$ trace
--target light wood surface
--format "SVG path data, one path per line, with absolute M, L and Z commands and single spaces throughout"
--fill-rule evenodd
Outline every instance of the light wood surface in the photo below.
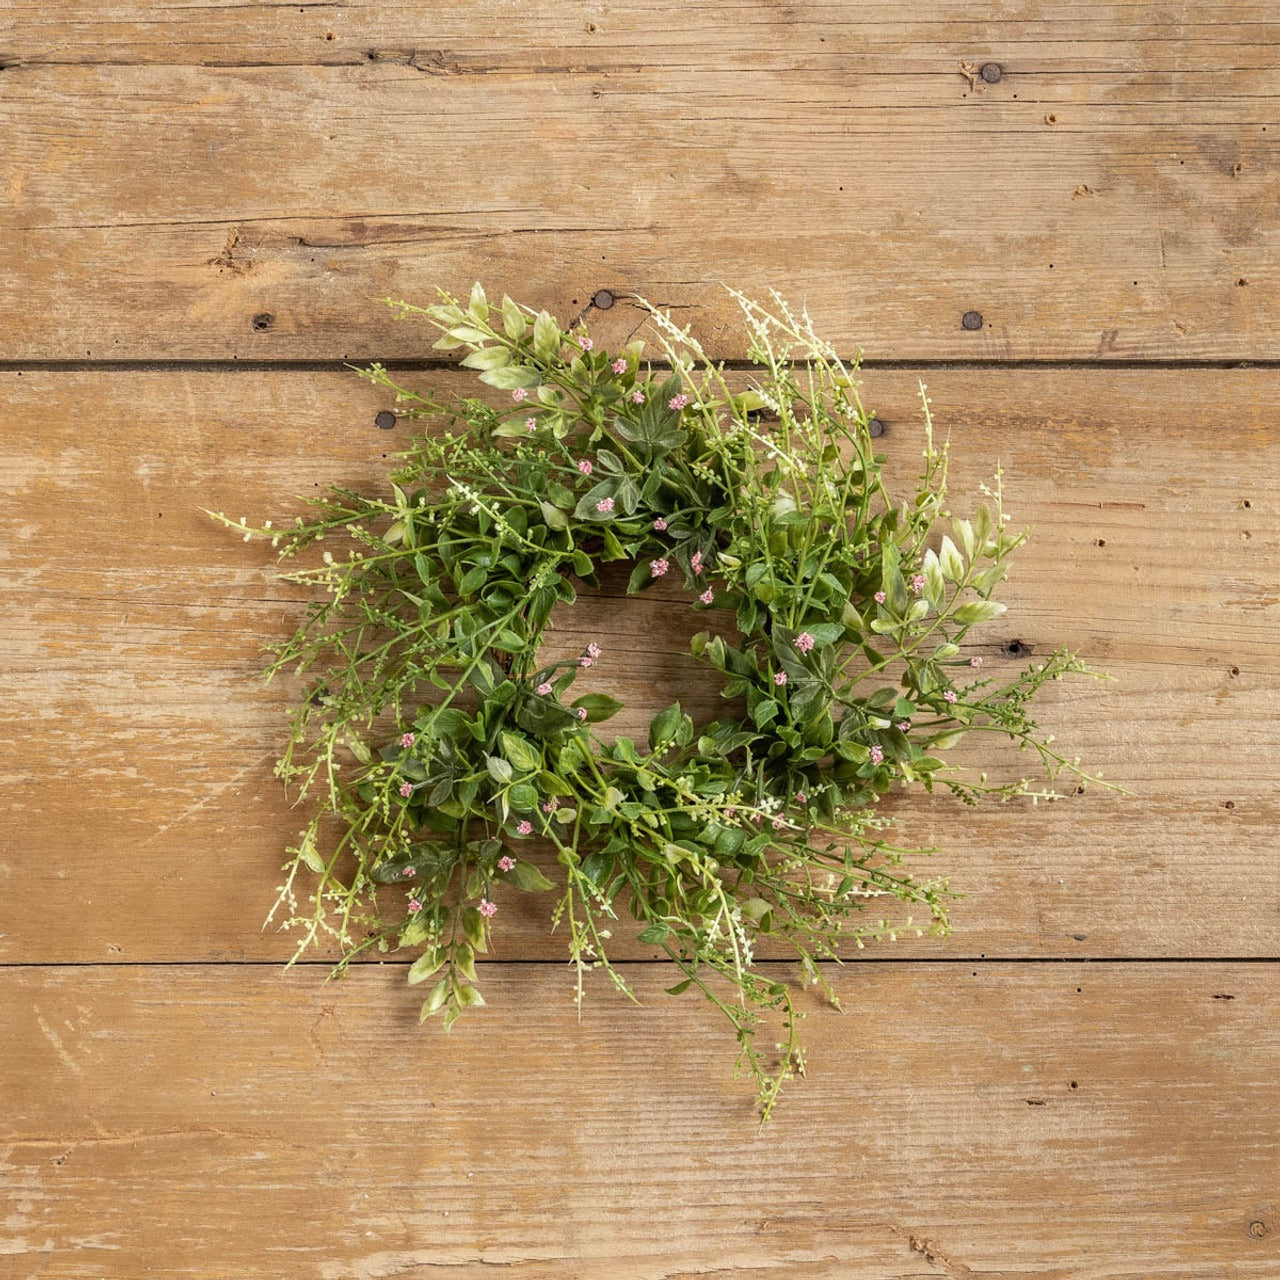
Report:
M 861 964 L 836 978 L 849 1015 L 804 999 L 811 1080 L 792 1091 L 763 1135 L 750 1124 L 728 1069 L 725 1032 L 705 1002 L 661 995 L 662 969 L 634 972 L 641 1009 L 599 986 L 576 1021 L 567 973 L 547 966 L 495 966 L 490 1008 L 448 1034 L 418 1028 L 394 973 L 363 967 L 338 986 L 323 986 L 315 969 L 283 978 L 268 967 L 128 967 L 9 972 L 0 980 L 12 1017 L 0 1050 L 0 1083 L 9 1102 L 2 1160 L 9 1262 L 32 1280 L 155 1275 L 237 1279 L 513 1276 L 541 1280 L 668 1280 L 712 1274 L 866 1280 L 1009 1275 L 1067 1280 L 1269 1278 L 1276 1274 L 1280 1008 L 1270 966 L 1253 964 Z
M 1280 94 L 1273 53 L 1280 17 L 1265 3 L 1214 3 L 1179 12 L 1115 3 L 1009 13 L 950 4 L 549 4 L 523 0 L 503 7 L 430 4 L 10 4 L 0 43 L 0 130 L 8 148 L 0 204 L 0 278 L 22 304 L 0 313 L 4 355 L 30 359 L 416 357 L 423 347 L 374 300 L 468 286 L 474 277 L 572 316 L 602 288 L 678 307 L 725 356 L 741 352 L 718 281 L 805 298 L 826 333 L 879 359 L 1276 359 L 1279 182 L 1273 165 Z
M 838 3 L 444 3 L 0 0 L 0 1278 L 19 1280 L 439 1280 L 507 1274 L 527 1280 L 656 1280 L 755 1275 L 800 1280 L 1270 1280 L 1280 1273 L 1279 855 L 1280 359 L 1278 344 L 1280 14 L 1259 0 L 1185 6 Z M 213 526 L 199 508 L 280 520 L 329 482 L 378 487 L 409 428 L 372 425 L 386 399 L 338 366 L 342 359 L 424 360 L 431 337 L 379 303 L 479 279 L 620 342 L 640 320 L 632 294 L 670 305 L 725 359 L 745 355 L 721 281 L 806 302 L 823 332 L 881 365 L 865 375 L 892 475 L 906 481 L 919 465 L 918 381 L 953 444 L 953 509 L 962 511 L 999 461 L 1015 521 L 1036 527 L 1003 595 L 1011 610 L 972 642 L 995 675 L 1068 644 L 1115 679 L 1053 684 L 1040 703 L 1043 726 L 1133 793 L 970 810 L 913 795 L 890 800 L 905 838 L 942 847 L 920 870 L 952 878 L 954 936 L 873 946 L 833 973 L 845 1016 L 801 992 L 809 1068 L 759 1135 L 719 1017 L 616 929 L 641 1008 L 592 982 L 582 1023 L 543 898 L 501 899 L 482 1009 L 447 1036 L 421 1027 L 401 955 L 327 986 L 325 957 L 282 973 L 289 939 L 260 929 L 297 818 L 271 774 L 292 686 L 261 684 L 259 646 L 299 618 L 305 596 L 277 580 L 269 553 Z M 683 651 L 703 622 L 676 590 L 621 604 L 618 581 L 557 618 L 552 644 L 605 643 L 596 677 L 629 704 L 617 727 L 631 732 L 676 696 L 701 717 L 720 704 Z M 422 368 L 403 379 L 460 388 L 458 375 Z M 1019 754 L 994 750 L 992 771 L 1016 777 Z

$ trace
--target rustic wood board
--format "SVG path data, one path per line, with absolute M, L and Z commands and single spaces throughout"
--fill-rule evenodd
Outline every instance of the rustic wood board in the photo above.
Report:
M 732 1040 L 705 1002 L 662 996 L 662 967 L 636 966 L 642 1008 L 601 990 L 575 1021 L 567 975 L 548 966 L 497 966 L 484 976 L 491 1003 L 447 1035 L 418 1027 L 396 974 L 365 967 L 334 987 L 312 970 L 282 977 L 264 966 L 68 968 L 0 974 L 9 1033 L 1 1040 L 0 1190 L 9 1274 L 35 1280 L 197 1276 L 204 1280 L 361 1280 L 509 1275 L 526 1280 L 671 1280 L 708 1274 L 883 1280 L 1006 1275 L 1051 1280 L 1274 1278 L 1280 1268 L 1277 1131 L 1280 1106 L 1280 1004 L 1272 964 L 920 964 L 864 965 L 836 979 L 849 1012 L 843 1016 L 803 996 L 809 1079 L 793 1083 L 763 1135 L 752 1122 L 749 1088 L 730 1079 Z
M 960 4 L 551 5 L 524 0 L 498 10 L 398 4 L 8 4 L 0 38 L 0 128 L 8 148 L 0 188 L 0 280 L 15 304 L 0 311 L 0 358 L 32 359 L 417 357 L 423 346 L 374 300 L 468 286 L 474 277 L 565 314 L 583 310 L 600 289 L 646 296 L 696 321 L 720 355 L 742 354 L 721 279 L 755 293 L 773 284 L 806 301 L 826 334 L 879 359 L 1276 360 L 1280 179 L 1274 162 L 1280 87 L 1273 69 L 1280 19 L 1265 3 L 1211 3 L 1173 21 L 1165 10 L 1112 3 L 1066 12 L 980 15 Z M 625 303 L 604 320 L 621 335 L 635 320 Z
M 349 373 L 33 372 L 0 374 L 10 417 L 0 461 L 0 542 L 9 547 L 0 622 L 9 642 L 0 767 L 6 896 L 33 906 L 4 925 L 0 957 L 30 962 L 286 958 L 290 937 L 260 932 L 297 819 L 271 774 L 291 685 L 262 686 L 258 645 L 299 617 L 303 593 L 277 581 L 268 548 L 246 545 L 199 514 L 204 504 L 257 519 L 298 511 L 292 496 L 332 482 L 380 486 L 409 429 L 375 430 L 379 393 Z M 919 869 L 948 877 L 969 896 L 955 905 L 956 936 L 877 948 L 876 955 L 1275 956 L 1280 948 L 1280 863 L 1274 842 L 1279 721 L 1264 713 L 1280 689 L 1276 569 L 1280 538 L 1280 437 L 1273 431 L 1280 381 L 1273 371 L 936 371 L 925 372 L 939 432 L 952 434 L 954 509 L 964 510 L 998 457 L 1005 467 L 1010 510 L 1037 529 L 1008 583 L 1009 614 L 974 643 L 991 673 L 1007 673 L 1065 643 L 1114 675 L 1115 682 L 1065 681 L 1046 690 L 1042 722 L 1075 752 L 1138 793 L 1128 800 L 1094 792 L 1049 806 L 994 806 L 972 814 L 951 801 L 907 797 L 893 804 L 909 837 L 944 850 Z M 670 591 L 618 609 L 616 597 L 585 598 L 563 618 L 555 642 L 574 652 L 591 637 L 607 639 L 599 678 L 631 705 L 619 726 L 641 737 L 649 716 L 678 696 L 698 715 L 715 715 L 718 699 L 682 651 L 707 620 Z M 909 479 L 919 462 L 918 370 L 869 372 L 864 393 L 888 426 L 882 442 L 892 473 Z M 499 955 L 540 960 L 563 955 L 563 940 L 547 935 L 547 900 L 515 896 L 501 905 Z M 1017 752 L 995 750 L 995 767 L 1014 776 L 1026 765 Z M 438 373 L 405 376 L 461 389 L 471 381 Z M 1012 658 L 1004 649 L 1013 639 L 1033 652 Z

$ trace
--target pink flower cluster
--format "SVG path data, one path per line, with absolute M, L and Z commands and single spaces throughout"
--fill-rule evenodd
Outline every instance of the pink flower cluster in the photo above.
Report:
M 657 578 L 666 574 L 669 570 L 670 566 L 668 560 L 664 558 L 658 558 L 650 562 L 650 569 L 652 578 Z
M 532 824 L 527 820 L 521 820 L 517 825 L 517 833 L 521 835 L 528 835 L 532 833 Z
M 668 525 L 665 519 L 661 517 L 659 517 L 654 520 L 652 525 L 653 529 L 660 532 L 666 530 Z
M 594 343 L 592 339 L 585 335 L 581 335 L 576 340 L 583 351 L 589 351 L 593 349 Z
M 407 732 L 401 735 L 400 744 L 402 748 L 409 748 L 413 746 L 415 742 L 415 735 L 411 732 Z
M 595 642 L 590 642 L 586 648 L 586 653 L 590 658 L 595 659 L 599 658 L 602 652 L 601 647 Z
M 577 466 L 577 470 L 585 476 L 590 476 L 593 472 L 593 465 L 590 460 L 584 458 L 578 461 Z
M 711 588 L 707 588 L 699 597 L 699 600 L 704 604 L 709 605 L 714 602 L 714 592 Z
M 913 592 L 918 595 L 922 592 L 926 584 L 926 580 L 923 574 L 916 574 L 912 576 L 910 584 Z
M 805 631 L 796 637 L 794 643 L 797 650 L 803 654 L 808 654 L 815 647 L 815 639 L 809 632 Z
M 946 702 L 950 704 L 955 704 L 959 698 L 954 690 L 949 689 L 944 692 L 943 696 Z
M 497 865 L 499 869 L 505 872 L 513 869 L 516 864 L 516 860 L 512 857 L 508 855 L 503 855 L 498 861 Z
M 785 686 L 788 681 L 788 677 L 786 673 L 782 671 L 774 673 L 773 680 L 775 686 Z
M 596 503 L 596 511 L 603 513 L 611 513 L 614 509 L 614 499 L 610 496 Z
M 553 690 L 553 684 L 549 681 L 544 681 L 536 687 L 536 693 L 541 696 L 547 696 L 551 694 Z
M 884 753 L 882 748 L 877 744 L 870 747 L 870 760 L 874 765 L 878 765 L 882 763 L 884 759 Z
M 518 387 L 512 390 L 512 399 L 517 403 L 521 403 L 527 399 L 529 394 L 527 388 L 522 387 Z
M 402 797 L 407 798 L 413 794 L 413 785 L 407 781 L 401 784 L 399 788 L 399 793 Z
M 636 388 L 631 394 L 630 398 L 633 403 L 638 404 L 644 404 L 646 398 L 642 390 Z
M 690 559 L 690 565 L 692 570 L 695 575 L 700 575 L 703 570 L 703 556 L 701 551 L 695 551 Z
M 886 594 L 883 590 L 875 592 L 874 599 L 878 604 L 884 604 L 886 601 Z
M 481 915 L 487 918 L 493 916 L 497 910 L 497 906 L 492 902 L 487 899 L 481 898 L 478 908 Z
M 679 393 L 671 398 L 668 403 L 668 408 L 676 412 L 683 410 L 690 402 L 690 397 L 684 393 Z
M 625 372 L 627 368 L 627 360 L 623 357 L 617 357 L 611 364 L 611 368 L 614 373 L 619 375 Z

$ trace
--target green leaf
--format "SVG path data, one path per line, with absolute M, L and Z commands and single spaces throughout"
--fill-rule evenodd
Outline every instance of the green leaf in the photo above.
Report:
M 524 739 L 515 734 L 504 730 L 501 734 L 503 755 L 515 768 L 523 772 L 529 772 L 541 767 L 541 755 Z
M 970 625 L 992 620 L 1006 611 L 1007 606 L 998 602 L 987 600 L 969 602 L 957 608 L 952 616 L 955 622 L 962 625 Z
M 617 713 L 622 707 L 622 703 L 608 695 L 599 693 L 592 693 L 579 698 L 572 704 L 574 708 L 585 708 L 587 712 L 587 722 L 596 723 L 607 720 Z
M 559 531 L 568 530 L 570 523 L 566 513 L 546 500 L 540 500 L 539 507 L 547 524 L 551 529 Z
M 536 317 L 534 325 L 534 350 L 543 359 L 550 360 L 558 353 L 562 339 L 561 332 L 555 320 L 547 311 L 543 310 Z
M 537 868 L 521 858 L 507 874 L 506 879 L 523 892 L 543 892 L 554 889 L 555 885 Z
M 752 712 L 752 718 L 757 728 L 762 728 L 776 718 L 780 710 L 780 706 L 778 702 L 770 697 L 757 703 Z
M 490 755 L 486 757 L 486 767 L 492 778 L 500 784 L 505 785 L 511 782 L 514 776 L 512 766 L 507 760 Z
M 527 325 L 526 317 L 518 304 L 508 296 L 504 296 L 502 302 L 503 325 L 507 336 L 513 340 L 518 340 L 524 336 Z
M 486 1002 L 477 987 L 469 984 L 464 984 L 459 988 L 458 997 L 458 1002 L 461 1007 L 483 1007 Z
M 485 290 L 479 281 L 473 284 L 469 300 L 468 311 L 473 318 L 482 323 L 487 321 L 489 310 Z
M 678 701 L 657 714 L 650 723 L 648 738 L 651 749 L 657 749 L 659 745 L 673 738 L 680 722 L 683 713 Z
M 637 935 L 637 941 L 649 945 L 662 945 L 670 935 L 671 929 L 665 924 L 658 921 L 648 926 Z
M 415 985 L 421 982 L 439 970 L 445 962 L 445 957 L 438 948 L 432 948 L 421 955 L 415 960 L 408 971 L 407 980 L 410 985 Z
M 513 390 L 521 387 L 528 388 L 537 385 L 541 380 L 542 375 L 537 369 L 530 366 L 511 364 L 504 367 L 488 369 L 480 374 L 479 381 L 501 390 Z
M 444 1007 L 449 997 L 451 989 L 450 979 L 446 977 L 438 982 L 422 1005 L 420 1015 L 420 1022 L 425 1020 L 437 1013 Z
M 490 371 L 507 366 L 510 362 L 510 353 L 505 346 L 496 346 L 477 348 L 460 362 L 463 367 L 481 371 Z
M 938 557 L 942 572 L 946 579 L 957 584 L 964 577 L 964 561 L 957 547 L 949 536 L 943 534 Z
M 925 588 L 925 599 L 936 611 L 941 609 L 945 592 L 944 574 L 938 554 L 931 548 L 926 550 L 923 559 L 923 571 L 926 583 Z

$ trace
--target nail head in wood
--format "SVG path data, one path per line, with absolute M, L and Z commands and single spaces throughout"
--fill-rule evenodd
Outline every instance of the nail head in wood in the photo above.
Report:
M 255 332 L 263 332 L 268 330 L 274 325 L 274 316 L 270 313 L 258 313 L 252 317 L 251 326 Z
M 981 329 L 984 323 L 982 314 L 975 310 L 970 310 L 963 314 L 961 322 L 964 329 L 970 331 L 975 331 Z
M 868 422 L 868 433 L 873 438 L 878 438 L 884 435 L 886 431 L 886 426 L 884 422 L 877 417 L 873 417 Z
M 605 310 L 609 309 L 614 305 L 615 299 L 614 294 L 609 290 L 605 289 L 601 289 L 594 294 L 592 301 L 594 307 L 601 310 Z
M 999 63 L 992 62 L 988 62 L 983 64 L 980 70 L 980 75 L 983 81 L 990 84 L 998 83 L 1002 77 L 1002 69 Z
M 395 413 L 388 410 L 383 410 L 376 414 L 374 421 L 376 427 L 383 430 L 388 430 L 392 429 L 396 426 L 397 420 Z

